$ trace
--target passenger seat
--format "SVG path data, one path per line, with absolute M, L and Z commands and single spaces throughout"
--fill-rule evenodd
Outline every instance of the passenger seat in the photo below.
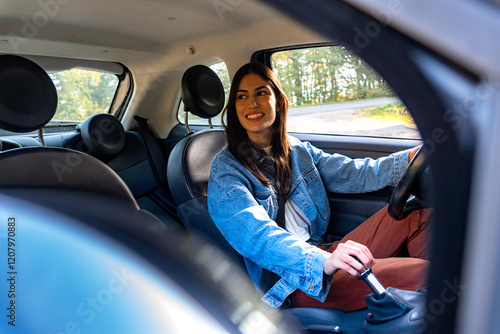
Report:
M 218 129 L 208 129 L 197 132 L 191 132 L 175 145 L 168 160 L 167 172 L 168 182 L 172 195 L 177 205 L 177 214 L 188 231 L 202 235 L 221 249 L 246 272 L 242 257 L 230 245 L 219 231 L 209 214 L 207 204 L 207 190 L 211 164 L 214 157 L 226 144 L 226 139 L 223 131 Z M 199 117 L 206 119 L 213 117 L 221 112 L 225 102 L 223 86 L 218 76 L 207 66 L 197 65 L 188 69 L 185 73 L 182 80 L 182 96 L 184 104 L 187 110 Z
M 92 155 L 105 163 L 118 174 L 131 190 L 137 202 L 141 208 L 148 211 L 159 219 L 170 229 L 177 229 L 183 226 L 176 217 L 175 206 L 166 182 L 166 163 L 160 164 L 155 168 L 149 155 L 150 151 L 142 133 L 135 131 L 125 131 L 122 125 L 114 116 L 104 113 L 92 115 L 79 125 L 79 134 L 82 141 L 71 139 L 72 144 L 77 149 Z M 157 145 L 156 152 L 162 152 L 158 142 L 154 140 L 148 145 Z M 163 154 L 156 159 L 165 159 Z M 163 175 L 162 179 L 156 175 Z M 160 170 L 156 170 L 159 166 Z

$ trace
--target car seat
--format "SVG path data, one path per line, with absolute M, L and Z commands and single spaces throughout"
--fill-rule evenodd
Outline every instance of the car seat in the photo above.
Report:
M 63 189 L 71 191 L 82 191 L 93 192 L 114 197 L 139 210 L 138 206 L 130 190 L 117 174 L 102 162 L 91 156 L 71 149 L 41 146 L 16 148 L 0 153 L 0 188 Z M 43 69 L 33 62 L 23 57 L 11 55 L 0 55 L 0 128 L 10 131 L 24 133 L 39 130 L 40 143 L 44 144 L 41 128 L 51 120 L 57 110 L 57 91 L 51 79 Z
M 93 156 L 103 162 L 115 172 L 126 184 L 140 207 L 154 215 L 164 223 L 166 227 L 172 230 L 182 228 L 175 212 L 175 206 L 166 182 L 166 160 L 158 140 L 151 135 L 151 143 L 147 146 L 144 131 L 125 130 L 120 121 L 114 116 L 108 113 L 98 113 L 88 117 L 71 132 L 63 132 L 46 136 L 44 140 L 47 146 L 60 147 L 76 150 Z M 153 166 L 153 153 L 157 153 L 154 160 L 162 163 Z M 155 152 L 148 148 L 154 146 Z M 157 174 L 155 171 L 157 165 Z
M 188 231 L 199 234 L 213 242 L 236 263 L 245 271 L 242 258 L 226 241 L 212 221 L 207 208 L 207 189 L 211 163 L 214 157 L 226 144 L 224 132 L 219 129 L 209 129 L 196 132 L 191 132 L 188 125 L 188 132 L 185 138 L 178 142 L 171 151 L 168 162 L 167 171 L 168 184 L 177 207 L 177 214 Z M 203 119 L 209 119 L 221 112 L 224 104 L 224 91 L 219 78 L 210 68 L 201 65 L 197 65 L 187 70 L 182 79 L 182 97 L 186 110 Z
M 234 250 L 222 235 L 209 215 L 207 204 L 207 189 L 211 164 L 214 157 L 226 144 L 226 139 L 223 131 L 219 129 L 209 129 L 193 133 L 188 131 L 188 135 L 176 144 L 170 155 L 167 170 L 167 176 L 172 195 L 177 205 L 177 213 L 187 230 L 200 233 L 218 246 L 236 263 L 246 272 L 242 256 Z M 224 92 L 219 78 L 209 67 L 197 65 L 188 69 L 185 73 L 182 80 L 182 92 L 185 108 L 197 116 L 203 118 L 212 118 L 222 111 L 224 100 Z M 283 313 L 297 318 L 309 332 L 354 333 L 364 333 L 362 326 L 367 313 L 366 310 L 345 313 L 337 310 L 306 308 L 283 309 Z

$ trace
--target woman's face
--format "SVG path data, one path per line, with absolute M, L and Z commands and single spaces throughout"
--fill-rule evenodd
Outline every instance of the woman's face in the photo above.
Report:
M 249 73 L 242 78 L 236 96 L 235 107 L 239 121 L 247 133 L 250 140 L 260 147 L 266 147 L 270 145 L 271 141 L 271 126 L 274 122 L 276 117 L 276 96 L 269 82 L 257 74 L 253 73 Z

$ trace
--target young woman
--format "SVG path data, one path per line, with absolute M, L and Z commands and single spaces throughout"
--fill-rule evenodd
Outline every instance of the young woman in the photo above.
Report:
M 371 292 L 364 282 L 357 281 L 356 277 L 367 268 L 371 268 L 384 285 L 414 291 L 425 284 L 426 253 L 425 232 L 426 211 L 415 211 L 404 221 L 396 222 L 390 218 L 385 207 L 340 241 L 327 248 L 321 245 L 323 235 L 326 231 L 330 215 L 327 191 L 341 193 L 357 193 L 373 191 L 398 182 L 417 149 L 402 151 L 380 159 L 353 159 L 337 154 L 330 155 L 287 134 L 286 129 L 288 101 L 272 71 L 261 63 L 249 63 L 240 68 L 234 77 L 227 106 L 224 111 L 228 123 L 224 125 L 228 144 L 213 160 L 208 188 L 208 204 L 211 217 L 227 240 L 244 258 L 247 270 L 254 284 L 265 291 L 263 301 L 277 309 L 285 303 L 291 303 L 291 307 L 319 307 L 350 311 L 366 307 L 364 297 Z M 285 229 L 276 224 L 278 209 L 278 193 L 284 199 Z M 264 286 L 267 270 L 277 274 L 278 280 L 270 286 Z M 394 257 L 405 246 L 411 258 Z

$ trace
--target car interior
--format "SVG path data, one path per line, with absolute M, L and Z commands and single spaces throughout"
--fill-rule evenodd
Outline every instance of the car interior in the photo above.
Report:
M 329 153 L 340 153 L 352 158 L 379 157 L 420 145 L 427 151 L 419 157 L 416 175 L 410 175 L 404 189 L 388 187 L 375 192 L 360 194 L 328 193 L 331 215 L 325 242 L 337 241 L 383 207 L 396 201 L 400 213 L 423 207 L 432 208 L 434 221 L 427 299 L 400 317 L 375 326 L 366 323 L 368 309 L 351 312 L 309 308 L 284 308 L 277 314 L 297 326 L 285 330 L 306 333 L 457 333 L 458 297 L 438 305 L 450 283 L 458 285 L 462 278 L 475 143 L 478 136 L 475 120 L 460 99 L 473 93 L 482 82 L 481 71 L 461 58 L 434 47 L 434 41 L 398 28 L 398 15 L 393 21 L 376 18 L 369 6 L 348 1 L 305 1 L 293 4 L 282 0 L 256 1 L 126 0 L 72 2 L 60 0 L 7 4 L 0 25 L 0 192 L 13 207 L 25 205 L 19 199 L 34 202 L 85 220 L 89 226 L 122 242 L 159 268 L 163 268 L 159 256 L 174 265 L 164 270 L 187 286 L 191 284 L 197 286 L 193 291 L 209 305 L 237 290 L 229 281 L 245 286 L 247 277 L 229 276 L 221 282 L 210 283 L 213 294 L 200 293 L 201 281 L 192 268 L 174 269 L 182 262 L 191 264 L 184 249 L 189 242 L 214 245 L 240 274 L 246 272 L 242 257 L 228 244 L 211 219 L 207 207 L 207 187 L 212 159 L 227 143 L 219 118 L 227 100 L 229 80 L 241 65 L 258 60 L 278 72 L 281 64 L 289 64 L 278 57 L 280 52 L 297 53 L 301 50 L 318 54 L 325 48 L 346 49 L 383 78 L 396 98 L 407 108 L 418 131 L 416 136 L 395 136 L 325 132 L 320 125 L 319 112 L 301 115 L 312 119 L 312 128 L 292 130 L 290 134 Z M 75 69 L 101 73 L 99 78 L 113 77 L 95 91 L 110 89 L 107 105 L 101 110 L 97 103 L 78 107 L 83 116 L 77 120 L 60 118 L 58 111 L 84 95 L 75 90 L 68 94 L 56 89 L 73 80 L 61 73 Z M 225 313 L 243 300 L 237 299 L 215 309 Z M 222 326 L 229 332 L 246 332 L 232 324 Z M 303 108 L 319 107 L 323 102 L 321 97 Z M 231 285 L 231 292 L 219 290 L 216 285 Z M 277 333 L 287 327 L 281 319 Z M 176 247 L 182 248 L 182 254 L 174 256 Z M 221 75 L 221 63 L 228 78 Z M 341 73 L 347 78 L 353 69 Z M 103 220 L 102 228 L 94 222 Z M 96 241 L 96 248 L 106 252 Z M 258 311 L 248 308 L 246 314 Z

